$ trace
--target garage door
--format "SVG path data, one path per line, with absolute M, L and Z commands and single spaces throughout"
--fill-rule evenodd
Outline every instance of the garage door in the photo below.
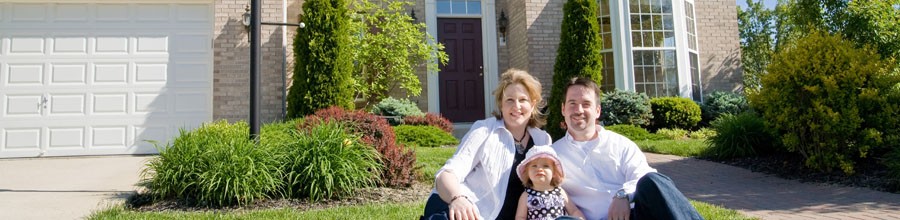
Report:
M 164 143 L 177 136 L 180 128 L 193 128 L 211 119 L 212 7 L 208 1 L 141 1 L 137 3 L 103 1 L 99 3 L 45 3 L 32 1 L 6 2 L 0 1 L 0 100 L 0 157 L 22 157 L 156 153 L 155 147 L 146 140 L 154 140 Z

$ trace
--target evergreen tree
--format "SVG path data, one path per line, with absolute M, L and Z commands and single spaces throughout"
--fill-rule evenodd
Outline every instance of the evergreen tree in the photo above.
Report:
M 347 109 L 353 109 L 353 100 L 354 92 L 352 88 L 353 83 L 351 75 L 353 69 L 352 56 L 349 45 L 351 36 L 349 4 L 348 0 L 306 0 L 303 5 L 302 21 L 306 24 L 306 28 L 299 28 L 294 41 L 294 47 L 295 65 L 293 77 L 293 82 L 288 95 L 288 118 L 296 118 L 313 113 L 317 110 L 331 106 L 337 106 Z
M 560 125 L 564 121 L 561 109 L 565 96 L 564 86 L 572 78 L 577 76 L 588 77 L 600 84 L 601 80 L 602 57 L 600 52 L 602 48 L 599 25 L 597 19 L 598 6 L 595 0 L 570 0 L 565 3 L 563 10 L 564 14 L 561 30 L 560 43 L 558 48 L 550 97 L 547 109 L 548 125 L 546 129 L 555 140 L 565 136 L 565 130 Z

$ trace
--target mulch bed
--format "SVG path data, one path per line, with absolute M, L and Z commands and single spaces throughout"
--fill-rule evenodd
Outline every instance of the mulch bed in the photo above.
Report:
M 757 157 L 742 158 L 720 161 L 716 161 L 734 166 L 741 167 L 752 171 L 775 175 L 782 178 L 796 180 L 801 182 L 843 186 L 868 188 L 879 191 L 894 193 L 900 193 L 900 182 L 890 180 L 887 176 L 889 172 L 885 167 L 874 162 L 856 164 L 855 174 L 850 176 L 845 175 L 841 170 L 835 170 L 830 172 L 818 171 L 805 167 L 802 157 L 785 154 L 775 154 L 777 155 Z

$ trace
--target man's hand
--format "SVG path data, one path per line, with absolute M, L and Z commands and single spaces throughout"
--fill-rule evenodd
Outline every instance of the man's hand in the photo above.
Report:
M 449 220 L 478 220 L 477 213 L 478 211 L 475 205 L 470 202 L 467 198 L 463 197 L 459 197 L 451 201 L 449 205 Z
M 611 203 L 608 212 L 607 220 L 626 220 L 630 219 L 630 204 L 627 198 L 614 198 Z

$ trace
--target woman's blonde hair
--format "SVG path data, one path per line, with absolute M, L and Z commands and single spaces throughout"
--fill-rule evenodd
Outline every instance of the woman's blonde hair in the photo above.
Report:
M 493 92 L 498 107 L 499 108 L 491 113 L 498 119 L 502 119 L 502 107 L 503 91 L 508 87 L 516 84 L 520 84 L 524 86 L 532 102 L 532 114 L 527 125 L 530 127 L 542 127 L 546 122 L 543 114 L 539 110 L 543 105 L 543 100 L 541 95 L 542 87 L 539 81 L 527 72 L 519 69 L 511 68 L 501 75 L 498 87 Z

